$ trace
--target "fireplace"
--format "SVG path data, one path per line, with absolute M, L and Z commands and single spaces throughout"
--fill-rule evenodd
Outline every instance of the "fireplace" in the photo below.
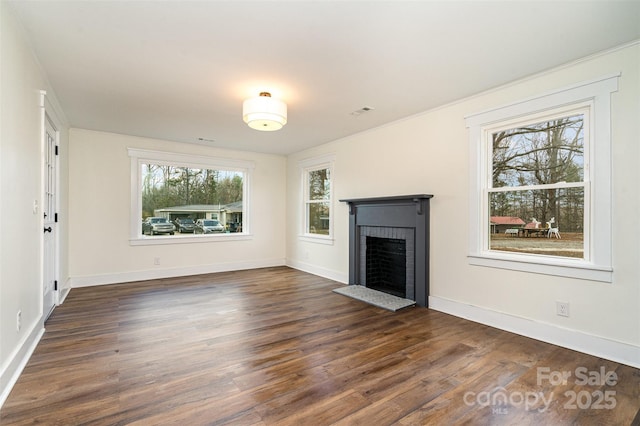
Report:
M 414 230 L 410 228 L 371 226 L 359 226 L 359 233 L 359 284 L 380 291 L 404 298 L 414 300 L 415 289 L 414 270 Z
M 350 225 L 349 248 L 349 285 L 360 285 L 397 296 L 413 300 L 420 306 L 427 306 L 429 262 L 429 201 L 432 195 L 416 195 L 339 200 L 349 204 Z
M 406 277 L 406 240 L 398 239 L 371 237 L 365 237 L 366 254 L 365 277 L 367 287 L 405 298 L 407 282 Z

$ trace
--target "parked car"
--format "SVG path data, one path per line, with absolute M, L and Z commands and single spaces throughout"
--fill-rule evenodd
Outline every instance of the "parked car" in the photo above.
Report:
M 174 222 L 177 231 L 181 233 L 194 233 L 195 226 L 195 222 L 190 218 L 177 218 Z
M 175 230 L 175 226 L 166 218 L 158 217 L 148 217 L 143 221 L 142 226 L 142 233 L 146 235 L 167 234 L 174 235 Z
M 224 232 L 224 228 L 218 220 L 208 219 L 198 219 L 195 224 L 195 233 L 201 233 L 205 234 L 212 233 L 219 233 Z

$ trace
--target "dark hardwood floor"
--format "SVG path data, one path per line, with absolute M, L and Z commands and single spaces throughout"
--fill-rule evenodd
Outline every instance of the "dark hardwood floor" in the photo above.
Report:
M 640 408 L 640 370 L 484 326 L 424 308 L 410 308 L 394 313 L 331 292 L 342 284 L 288 268 L 281 267 L 87 288 L 73 289 L 64 304 L 57 308 L 47 323 L 45 335 L 0 412 L 0 424 L 95 425 L 205 425 L 232 424 L 253 425 L 381 425 L 456 424 L 561 425 L 630 425 Z M 594 377 L 602 371 L 616 373 L 616 384 L 611 377 Z M 563 372 L 572 373 L 565 384 L 555 380 Z M 591 384 L 582 382 L 583 376 L 591 378 Z

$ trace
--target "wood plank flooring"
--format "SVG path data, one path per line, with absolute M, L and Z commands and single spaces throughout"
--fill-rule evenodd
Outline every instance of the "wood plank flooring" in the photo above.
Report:
M 57 308 L 47 323 L 45 335 L 0 412 L 0 425 L 159 425 L 170 424 L 195 425 L 361 425 L 477 424 L 536 425 L 541 424 L 630 425 L 640 409 L 640 370 L 484 326 L 424 308 L 409 308 L 393 313 L 331 292 L 342 284 L 284 267 L 76 289 L 72 290 L 64 304 Z M 601 382 L 583 385 L 575 373 L 579 367 L 588 372 L 613 371 L 618 376 L 615 386 Z M 540 376 L 546 370 L 553 380 L 555 373 L 571 372 L 565 384 Z

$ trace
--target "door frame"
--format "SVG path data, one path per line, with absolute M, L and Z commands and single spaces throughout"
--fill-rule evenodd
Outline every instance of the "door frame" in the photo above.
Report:
M 40 219 L 40 230 L 44 229 L 45 220 L 43 214 L 47 200 L 45 192 L 46 190 L 47 168 L 46 159 L 47 151 L 47 122 L 49 122 L 54 131 L 55 144 L 56 148 L 55 160 L 55 173 L 53 177 L 55 190 L 54 198 L 55 210 L 54 215 L 59 214 L 60 198 L 59 190 L 60 186 L 60 172 L 59 167 L 60 163 L 59 152 L 61 123 L 56 114 L 55 109 L 46 96 L 46 91 L 40 91 L 41 97 L 41 164 Z M 49 316 L 57 306 L 61 303 L 59 274 L 60 270 L 60 243 L 59 218 L 51 225 L 54 229 L 53 236 L 52 251 L 49 255 L 53 256 L 52 278 L 57 283 L 54 287 L 53 292 L 53 305 L 50 310 L 44 306 L 45 275 L 46 259 L 47 252 L 45 251 L 44 232 L 40 233 L 40 281 L 42 284 L 42 290 L 40 294 L 41 299 L 40 304 L 42 311 L 43 321 L 46 321 Z

